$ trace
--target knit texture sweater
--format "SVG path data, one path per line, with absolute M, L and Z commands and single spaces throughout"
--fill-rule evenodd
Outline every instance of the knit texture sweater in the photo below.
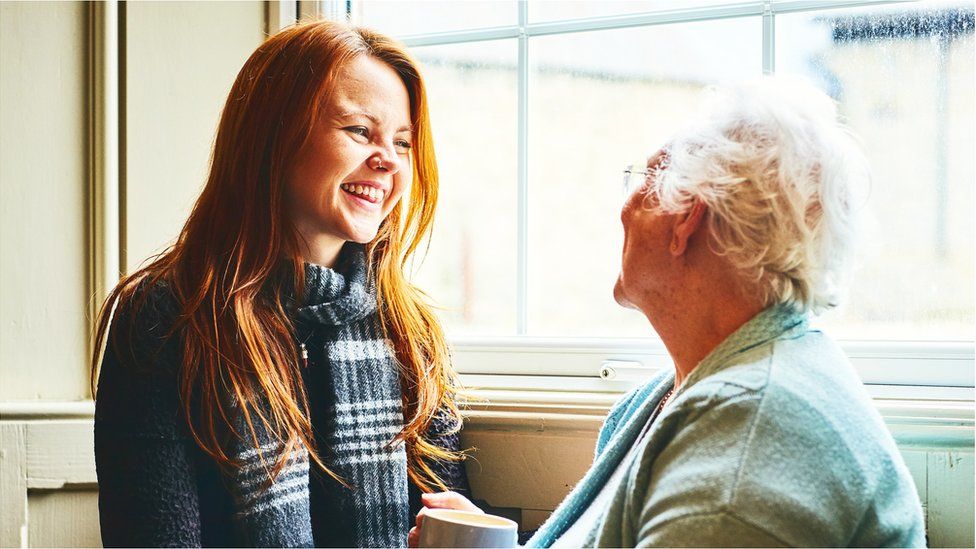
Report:
M 114 322 L 100 376 L 95 425 L 96 464 L 100 487 L 99 503 L 102 539 L 107 546 L 279 546 L 405 547 L 406 534 L 419 507 L 419 490 L 408 481 L 404 444 L 393 441 L 404 425 L 398 364 L 379 324 L 374 285 L 366 279 L 365 256 L 361 246 L 347 245 L 334 269 L 306 264 L 306 294 L 292 304 L 296 348 L 306 348 L 309 364 L 302 370 L 316 444 L 325 463 L 350 486 L 345 486 L 310 465 L 305 447 L 287 456 L 287 465 L 269 487 L 267 472 L 284 453 L 283 445 L 256 423 L 258 440 L 232 440 L 228 450 L 241 467 L 230 470 L 221 468 L 190 439 L 178 392 L 178 376 L 181 360 L 177 337 L 166 337 L 177 310 L 175 301 L 163 285 L 152 290 L 133 331 L 134 363 L 128 352 L 116 353 L 111 339 L 127 319 L 123 310 Z M 440 417 L 433 424 L 428 438 L 453 451 L 458 448 L 457 426 Z M 451 487 L 466 493 L 467 480 L 460 464 L 433 463 L 434 468 Z M 239 432 L 249 433 L 240 415 L 234 419 Z
M 822 546 L 920 547 L 925 545 L 923 514 L 915 487 L 895 444 L 845 355 L 827 336 L 809 329 L 805 317 L 775 306 L 757 315 L 711 352 L 689 376 L 650 428 L 604 514 L 582 541 L 583 546 L 616 547 L 683 546 Z M 623 458 L 674 381 L 673 371 L 666 371 L 628 395 L 612 409 L 599 436 L 595 460 L 590 470 L 527 544 L 534 547 L 548 547 L 574 523 Z

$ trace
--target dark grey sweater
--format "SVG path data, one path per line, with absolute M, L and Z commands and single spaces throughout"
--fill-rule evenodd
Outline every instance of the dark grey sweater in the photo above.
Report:
M 152 288 L 132 334 L 134 361 L 127 351 L 128 335 L 120 332 L 128 320 L 124 310 L 117 312 L 101 371 L 95 421 L 95 445 L 102 538 L 105 546 L 405 546 L 407 530 L 420 507 L 419 490 L 406 478 L 406 456 L 402 444 L 389 444 L 403 424 L 399 378 L 389 342 L 382 338 L 377 319 L 375 295 L 366 279 L 362 247 L 348 245 L 335 269 L 306 265 L 307 291 L 294 315 L 296 346 L 304 343 L 309 353 L 309 365 L 303 372 L 317 447 L 328 466 L 353 486 L 348 489 L 310 466 L 305 451 L 295 454 L 270 489 L 263 490 L 264 462 L 274 463 L 283 449 L 270 437 L 262 438 L 258 450 L 248 441 L 235 443 L 229 449 L 244 465 L 233 473 L 224 473 L 190 438 L 180 403 L 177 374 L 182 363 L 178 336 L 166 337 L 177 311 L 175 300 L 164 285 Z M 434 463 L 435 469 L 452 488 L 467 493 L 467 479 L 460 464 Z M 428 436 L 442 447 L 457 450 L 459 441 L 450 421 L 435 421 Z

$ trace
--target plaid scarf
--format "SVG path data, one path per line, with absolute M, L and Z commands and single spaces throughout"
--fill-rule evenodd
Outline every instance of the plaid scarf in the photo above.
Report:
M 327 466 L 347 483 L 346 487 L 316 469 L 310 469 L 307 451 L 303 448 L 289 457 L 286 465 L 272 485 L 266 489 L 267 466 L 276 464 L 285 447 L 259 428 L 259 446 L 255 449 L 249 440 L 241 441 L 235 452 L 242 465 L 233 480 L 237 537 L 241 544 L 261 546 L 405 547 L 409 521 L 407 459 L 403 442 L 391 442 L 404 426 L 398 365 L 378 320 L 375 285 L 366 279 L 365 253 L 361 245 L 347 244 L 334 269 L 309 264 L 305 265 L 306 287 L 303 303 L 295 309 L 296 346 L 306 348 L 309 360 L 303 374 L 316 444 Z

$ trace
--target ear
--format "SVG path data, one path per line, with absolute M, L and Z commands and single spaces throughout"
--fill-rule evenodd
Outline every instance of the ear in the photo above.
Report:
M 670 247 L 671 254 L 676 257 L 684 254 L 687 249 L 688 242 L 693 235 L 701 229 L 705 215 L 706 207 L 701 201 L 694 199 L 690 207 L 686 212 L 676 215 L 675 218 L 672 233 L 672 239 Z

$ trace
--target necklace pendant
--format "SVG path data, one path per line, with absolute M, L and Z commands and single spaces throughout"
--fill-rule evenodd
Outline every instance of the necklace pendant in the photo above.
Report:
M 308 351 L 305 344 L 301 342 L 300 347 L 300 354 L 304 368 L 308 368 Z

